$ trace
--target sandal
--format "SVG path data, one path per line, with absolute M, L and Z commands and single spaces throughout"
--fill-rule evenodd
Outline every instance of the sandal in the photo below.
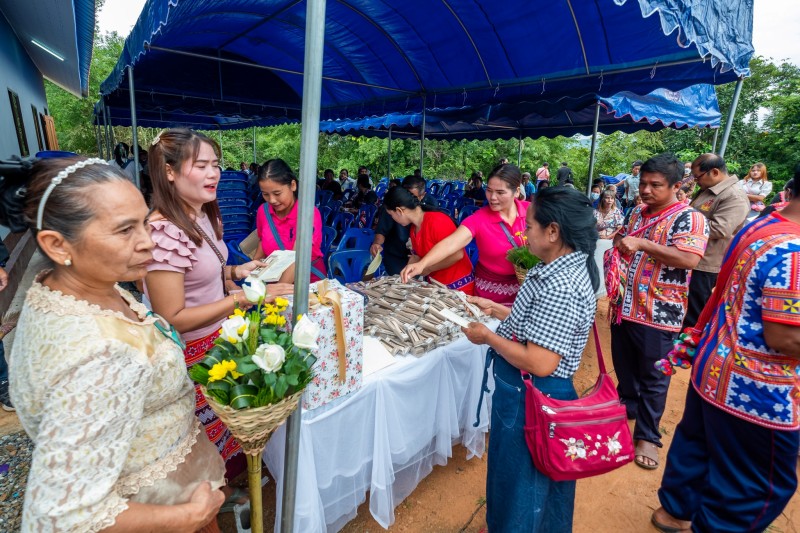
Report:
M 677 519 L 672 516 L 662 507 L 660 507 L 653 512 L 651 516 L 651 522 L 655 528 L 663 533 L 678 533 L 691 531 L 691 521 L 688 521 Z M 673 522 L 676 525 L 668 525 L 664 523 L 664 518 L 666 518 Z M 658 514 L 665 516 L 657 517 Z
M 649 470 L 657 469 L 659 465 L 658 456 L 658 447 L 650 442 L 641 440 L 637 442 L 635 449 L 635 457 L 634 462 L 640 467 Z M 645 459 L 652 461 L 653 464 L 646 462 Z
M 219 514 L 233 512 L 235 511 L 237 506 L 248 505 L 249 508 L 249 493 L 245 490 L 237 487 L 233 487 L 233 491 L 226 499 L 222 506 L 220 507 Z

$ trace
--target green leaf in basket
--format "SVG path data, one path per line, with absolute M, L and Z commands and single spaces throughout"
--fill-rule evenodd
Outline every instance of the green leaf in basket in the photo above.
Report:
M 270 344 L 276 344 L 277 334 L 272 327 L 262 327 L 260 331 L 260 335 L 263 343 Z
M 230 393 L 231 385 L 226 381 L 217 381 L 211 382 L 206 386 L 207 393 L 212 396 L 215 400 L 224 405 L 229 405 L 230 401 Z
M 230 406 L 236 409 L 243 409 L 253 407 L 255 403 L 258 390 L 257 388 L 251 385 L 236 385 L 231 388 L 229 393 L 230 399 Z
M 260 368 L 252 362 L 252 356 L 246 355 L 247 356 L 233 357 L 232 359 L 237 365 L 236 371 L 245 374 L 249 374 Z
M 205 386 L 208 382 L 209 376 L 209 369 L 201 364 L 195 364 L 189 371 L 189 375 L 192 380 Z
M 285 396 L 289 386 L 285 375 L 280 375 L 277 380 L 275 387 L 275 393 L 277 397 L 282 398 Z

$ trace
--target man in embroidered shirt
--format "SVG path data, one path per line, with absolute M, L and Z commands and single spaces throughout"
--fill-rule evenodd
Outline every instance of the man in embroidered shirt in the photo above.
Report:
M 760 219 L 741 230 L 733 239 L 726 255 L 714 293 L 720 297 L 709 302 L 708 319 L 697 347 L 683 418 L 676 428 L 658 496 L 662 506 L 652 516 L 653 524 L 661 524 L 661 530 L 724 531 L 764 531 L 781 513 L 797 489 L 796 469 L 800 436 L 798 397 L 800 354 L 800 180 L 796 179 L 793 188 L 794 199 L 781 211 Z
M 710 297 L 718 275 L 724 254 L 733 237 L 743 226 L 750 210 L 750 203 L 745 193 L 738 185 L 738 179 L 728 175 L 726 164 L 722 158 L 712 153 L 706 153 L 695 159 L 691 168 L 700 190 L 691 203 L 691 207 L 697 210 L 706 217 L 709 230 L 709 239 L 705 254 L 692 273 L 689 289 L 688 309 L 683 324 L 684 328 L 694 326 L 705 304 Z
M 658 464 L 658 449 L 661 445 L 659 425 L 666 401 L 669 378 L 654 367 L 655 362 L 666 356 L 681 326 L 686 310 L 690 271 L 699 263 L 705 251 L 708 235 L 705 218 L 695 210 L 677 201 L 675 195 L 681 184 L 683 164 L 671 154 L 662 154 L 646 161 L 641 168 L 639 191 L 643 204 L 634 208 L 624 233 L 614 238 L 614 245 L 626 260 L 622 264 L 624 297 L 619 307 L 614 310 L 622 322 L 611 326 L 613 363 L 619 381 L 618 391 L 631 419 L 636 419 L 633 437 L 636 442 L 636 464 L 647 469 L 655 469 Z M 624 236 L 647 226 L 649 227 L 633 236 Z

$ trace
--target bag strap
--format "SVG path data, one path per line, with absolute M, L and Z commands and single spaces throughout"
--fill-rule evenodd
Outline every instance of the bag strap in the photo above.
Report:
M 592 325 L 592 329 L 596 350 L 597 357 L 598 361 L 599 375 L 607 374 L 607 372 L 604 361 L 603 353 L 596 321 L 594 321 Z M 520 371 L 523 382 L 530 381 L 532 377 L 530 373 L 520 369 Z
M 280 250 L 287 250 L 281 239 L 278 232 L 273 219 L 266 203 L 262 204 L 265 215 L 271 231 L 274 238 Z
M 226 261 L 223 255 L 214 243 L 197 222 L 193 223 L 195 229 L 199 232 L 201 236 L 214 252 L 220 262 L 221 268 L 221 278 L 223 290 L 223 294 L 227 297 L 228 293 L 226 285 L 225 267 Z
M 281 239 L 278 232 L 273 219 L 266 203 L 262 204 L 265 215 L 273 237 L 280 250 L 287 250 Z M 326 275 L 312 264 L 310 268 L 311 272 L 320 279 L 326 279 Z
M 517 247 L 517 244 L 510 232 L 503 221 L 498 222 L 506 236 L 507 239 L 513 248 Z
M 676 202 L 653 221 L 631 232 L 626 236 L 634 236 L 642 233 L 651 227 L 662 221 L 671 215 L 676 213 L 687 206 L 680 202 Z

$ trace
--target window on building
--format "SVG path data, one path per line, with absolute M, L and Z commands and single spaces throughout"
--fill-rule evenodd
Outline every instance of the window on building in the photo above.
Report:
M 48 138 L 46 115 L 44 114 L 39 114 L 39 122 L 41 126 L 41 130 L 43 131 L 44 135 L 44 145 L 46 150 L 52 150 L 52 149 L 49 137 Z M 46 114 L 46 109 L 45 112 Z
M 42 132 L 40 125 L 39 118 L 39 114 L 37 108 L 33 105 L 31 105 L 32 110 L 33 120 L 35 127 L 36 134 L 38 147 L 38 151 L 44 150 Z
M 28 146 L 19 99 L 18 94 L 9 89 L 8 91 L 15 128 L 19 146 L 20 156 L 26 157 L 30 154 Z

